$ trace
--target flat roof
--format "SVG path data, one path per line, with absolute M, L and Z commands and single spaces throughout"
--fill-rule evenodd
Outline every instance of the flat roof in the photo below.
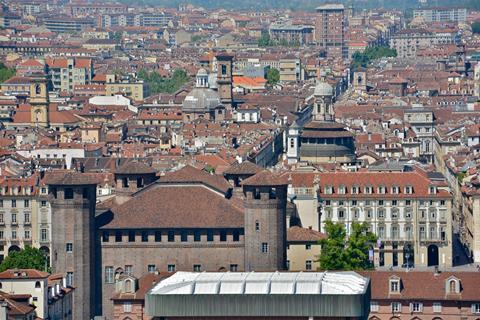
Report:
M 287 294 L 291 295 L 300 294 L 312 294 L 316 295 L 329 294 L 348 295 L 363 294 L 368 283 L 367 279 L 353 272 L 240 272 L 236 273 L 228 272 L 177 272 L 170 277 L 165 279 L 160 282 L 151 290 L 150 294 L 155 295 L 191 295 L 212 294 L 216 295 L 229 294 L 259 294 L 263 295 L 282 294 Z
M 317 11 L 320 10 L 344 10 L 344 8 L 345 8 L 343 4 L 323 4 L 325 5 L 318 6 L 316 9 Z

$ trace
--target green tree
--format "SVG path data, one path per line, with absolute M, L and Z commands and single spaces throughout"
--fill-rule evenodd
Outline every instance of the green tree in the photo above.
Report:
M 344 226 L 341 224 L 335 224 L 330 221 L 326 221 L 325 227 L 327 238 L 320 241 L 321 249 L 321 253 L 319 259 L 320 264 L 320 268 L 324 270 L 346 270 L 347 268 L 345 253 L 345 248 L 346 244 L 345 242 L 346 232 Z
M 478 34 L 480 34 L 480 21 L 477 21 L 473 23 L 472 26 L 472 32 Z
M 162 77 L 159 73 L 152 71 L 150 72 L 146 70 L 142 69 L 137 73 L 137 77 L 145 81 L 149 86 L 151 94 L 161 93 L 165 92 L 172 93 L 176 91 L 182 87 L 189 79 L 189 78 L 185 70 L 179 69 L 175 70 L 170 78 L 166 78 Z
M 320 241 L 322 249 L 319 259 L 321 269 L 326 270 L 359 270 L 372 269 L 373 265 L 369 258 L 369 248 L 374 245 L 376 241 L 376 236 L 368 230 L 368 224 L 353 222 L 351 228 L 352 228 L 350 236 L 346 240 L 346 233 L 344 225 L 340 223 L 333 223 L 327 220 L 325 227 L 327 238 Z
M 271 85 L 274 85 L 278 83 L 280 79 L 280 73 L 278 69 L 274 68 L 270 68 L 267 73 L 267 83 Z
M 271 41 L 269 33 L 267 30 L 263 30 L 262 29 L 261 36 L 258 40 L 258 46 L 261 47 L 267 47 L 271 45 Z
M 120 31 L 116 31 L 115 33 L 114 31 L 113 38 L 112 36 L 113 40 L 114 40 L 118 43 L 119 42 L 121 42 L 123 35 L 124 34 Z
M 383 57 L 397 57 L 397 51 L 386 46 L 376 46 L 374 47 L 368 47 L 362 52 L 357 51 L 353 54 L 352 59 L 352 67 L 355 69 L 362 67 L 364 68 L 368 66 L 373 60 L 379 59 Z
M 2 83 L 9 79 L 10 78 L 16 74 L 15 69 L 10 68 L 6 67 L 3 63 L 0 62 L 0 83 Z
M 26 245 L 25 249 L 18 251 L 11 252 L 0 265 L 0 272 L 10 269 L 35 269 L 43 271 L 49 271 L 48 264 L 48 259 L 44 252 L 36 248 L 35 248 Z

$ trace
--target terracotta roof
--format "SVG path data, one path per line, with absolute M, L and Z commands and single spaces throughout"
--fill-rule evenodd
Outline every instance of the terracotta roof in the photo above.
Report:
M 40 271 L 35 269 L 9 269 L 5 271 L 0 273 L 0 279 L 36 279 L 47 278 L 49 275 L 49 273 Z
M 232 187 L 222 176 L 208 173 L 206 171 L 200 170 L 192 166 L 187 165 L 181 169 L 176 171 L 167 173 L 165 176 L 160 177 L 159 182 L 163 184 L 182 184 L 186 183 L 203 184 L 211 187 L 223 193 L 227 193 Z
M 327 237 L 325 234 L 315 230 L 308 228 L 303 228 L 298 226 L 294 226 L 287 229 L 287 241 L 290 242 L 318 242 L 318 241 Z
M 115 170 L 116 175 L 117 174 L 149 174 L 156 173 L 156 170 L 150 166 L 142 162 L 140 162 L 135 160 L 133 161 L 129 161 Z
M 234 201 L 228 199 L 212 190 L 200 185 L 187 186 L 183 185 L 166 185 L 156 184 L 135 194 L 133 198 L 122 204 L 111 209 L 113 215 L 111 221 L 101 228 L 106 229 L 180 228 L 244 228 L 244 212 L 235 205 Z M 135 216 L 132 220 L 132 212 L 135 212 Z
M 153 273 L 148 273 L 142 276 L 138 280 L 138 289 L 133 293 L 122 293 L 118 292 L 113 295 L 112 300 L 131 301 L 129 300 L 142 301 L 145 299 L 145 295 L 149 290 L 153 288 L 153 286 L 162 280 L 170 276 L 172 273 L 162 272 L 157 274 Z
M 246 179 L 240 183 L 244 186 L 275 186 L 288 185 L 287 178 L 271 172 L 267 170 L 262 170 L 253 176 Z
M 44 183 L 48 185 L 95 185 L 101 182 L 101 177 L 94 173 L 81 173 L 65 171 L 61 172 L 62 171 L 55 171 L 53 172 L 48 172 L 44 179 Z
M 399 300 L 405 299 L 408 300 L 431 300 L 440 301 L 444 300 L 463 301 L 480 301 L 479 289 L 480 287 L 480 274 L 478 271 L 470 272 L 440 272 L 442 273 L 411 271 L 407 272 L 385 271 L 359 271 L 359 273 L 370 278 L 372 290 L 372 300 L 392 299 Z M 446 292 L 447 285 L 446 281 L 451 278 L 455 278 L 460 280 L 460 293 L 456 294 L 450 294 Z M 401 279 L 400 293 L 392 295 L 389 291 L 389 279 L 392 277 L 397 277 Z
M 249 161 L 244 161 L 241 163 L 236 162 L 229 167 L 224 173 L 224 175 L 253 175 L 263 170 L 260 167 L 253 163 Z

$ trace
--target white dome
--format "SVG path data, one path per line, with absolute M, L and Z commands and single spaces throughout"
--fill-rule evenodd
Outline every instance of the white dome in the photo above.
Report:
M 333 96 L 333 87 L 329 84 L 325 82 L 318 82 L 316 86 L 314 91 L 314 95 L 317 96 Z
M 207 73 L 206 69 L 202 68 L 200 68 L 197 73 L 197 76 L 208 76 L 208 71 Z

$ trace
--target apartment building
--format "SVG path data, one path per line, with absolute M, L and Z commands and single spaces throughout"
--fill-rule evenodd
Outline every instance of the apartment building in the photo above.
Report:
M 124 77 L 120 78 L 113 75 L 107 75 L 106 79 L 105 88 L 105 92 L 107 96 L 112 96 L 120 94 L 130 98 L 137 101 L 140 101 L 149 96 L 149 89 L 148 85 L 141 80 L 135 80 L 128 77 Z
M 423 18 L 425 22 L 429 23 L 434 22 L 465 22 L 467 19 L 467 8 L 460 8 L 450 7 L 452 8 L 444 7 L 438 7 L 436 8 L 427 8 L 417 9 L 413 10 L 413 17 L 415 18 L 419 17 Z
M 48 68 L 48 72 L 54 91 L 60 91 L 73 92 L 76 85 L 81 85 L 90 84 L 93 77 L 93 72 L 94 72 L 92 60 L 87 58 L 55 58 L 51 59 L 46 59 L 46 63 Z
M 103 28 L 107 28 L 117 26 L 148 26 L 163 27 L 167 27 L 169 23 L 173 20 L 173 16 L 169 13 L 159 12 L 161 13 L 141 13 L 107 14 L 103 14 L 100 18 L 100 26 Z
M 428 162 L 433 162 L 434 158 L 434 150 L 435 121 L 433 110 L 431 109 L 424 108 L 420 106 L 405 111 L 404 116 L 404 122 L 408 123 L 413 131 L 415 136 L 416 140 L 419 144 L 419 157 L 424 159 Z
M 287 58 L 280 59 L 279 62 L 280 82 L 293 82 L 302 80 L 302 76 L 303 71 L 301 65 L 301 61 L 299 58 L 291 57 L 285 57 Z
M 468 182 L 462 187 L 459 199 L 460 217 L 460 240 L 466 248 L 469 256 L 476 263 L 480 263 L 480 218 L 479 214 L 480 210 L 480 194 L 479 189 L 480 185 L 477 179 L 473 179 Z
M 376 267 L 401 266 L 431 266 L 436 265 L 447 267 L 452 265 L 451 196 L 448 185 L 444 179 L 438 177 L 442 175 L 424 172 L 420 168 L 412 171 L 398 172 L 289 172 L 289 196 L 294 199 L 299 218 L 303 226 L 310 226 L 315 230 L 325 232 L 325 221 L 342 222 L 349 234 L 352 222 L 367 222 L 370 226 L 370 230 L 377 235 L 378 241 L 370 247 L 374 263 Z
M 40 177 L 37 173 L 27 178 L 2 178 L 0 185 L 0 260 L 3 260 L 11 251 L 18 251 L 26 246 L 31 246 L 40 249 L 50 256 L 51 209 L 47 197 L 47 188 L 41 185 Z
M 416 57 L 418 50 L 422 48 L 428 48 L 436 45 L 455 44 L 459 43 L 459 37 L 456 31 L 448 30 L 436 32 L 423 29 L 403 29 L 392 36 L 390 40 L 390 48 L 395 49 L 399 58 L 411 58 Z
M 347 50 L 345 44 L 345 18 L 344 13 L 345 9 L 343 4 L 325 4 L 316 8 L 317 15 L 315 22 L 315 41 L 319 44 L 326 50 L 327 56 L 336 57 L 345 57 L 347 54 Z

